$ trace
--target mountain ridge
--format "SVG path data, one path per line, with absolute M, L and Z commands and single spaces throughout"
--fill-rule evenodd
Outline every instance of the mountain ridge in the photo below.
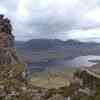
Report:
M 43 49 L 57 48 L 56 47 L 58 48 L 59 47 L 65 47 L 69 46 L 67 47 L 72 46 L 87 46 L 91 47 L 89 46 L 99 45 L 100 43 L 92 42 L 82 42 L 78 40 L 74 40 L 70 39 L 71 40 L 64 41 L 57 39 L 34 39 L 24 42 L 20 41 L 16 41 L 16 45 L 18 48 L 27 49 L 37 49 L 35 50 L 40 49 L 40 50 Z

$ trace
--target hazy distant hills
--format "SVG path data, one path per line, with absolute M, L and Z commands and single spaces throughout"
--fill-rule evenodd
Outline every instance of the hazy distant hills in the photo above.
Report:
M 100 45 L 99 43 L 91 42 L 82 42 L 75 40 L 62 41 L 57 39 L 32 39 L 34 40 L 30 40 L 26 42 L 18 41 L 16 41 L 16 47 L 21 49 L 36 50 L 42 50 L 53 49 L 68 48 L 78 48 L 76 47 L 80 48 L 84 48 L 82 49 L 89 48 L 95 48 L 95 47 Z
M 61 46 L 65 43 L 63 41 L 55 39 L 54 40 L 52 39 L 32 39 L 34 40 L 30 40 L 26 42 L 20 42 L 18 41 L 16 42 L 16 46 L 22 48 L 22 49 L 26 49 L 39 50 L 44 50 L 53 48 L 59 46 Z
M 26 42 L 24 42 L 16 41 L 16 44 L 17 50 L 22 57 L 22 58 L 28 65 L 33 67 L 33 66 L 37 68 L 53 67 L 58 66 L 56 67 L 61 66 L 67 67 L 71 67 L 64 63 L 68 62 L 67 61 L 79 56 L 94 55 L 100 55 L 100 45 L 99 43 L 91 42 L 82 42 L 75 40 L 62 41 L 57 39 L 32 39 L 34 40 L 30 40 Z
M 16 45 L 17 49 L 19 52 L 20 53 L 26 57 L 32 58 L 32 61 L 34 57 L 38 58 L 39 60 L 42 56 L 44 58 L 48 58 L 48 55 L 50 59 L 53 58 L 57 58 L 53 56 L 59 56 L 60 53 L 61 59 L 63 58 L 66 59 L 71 59 L 78 56 L 91 55 L 100 55 L 100 45 L 99 43 L 91 42 L 82 42 L 75 40 L 62 41 L 57 39 L 32 39 L 34 40 L 30 40 L 26 42 L 24 42 L 16 41 Z M 51 54 L 53 55 L 50 55 Z M 54 57 L 51 57 L 52 56 Z

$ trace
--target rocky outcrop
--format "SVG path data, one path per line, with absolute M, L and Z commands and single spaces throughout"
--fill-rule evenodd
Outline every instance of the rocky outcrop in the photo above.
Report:
M 26 79 L 25 78 L 25 72 L 24 67 L 20 60 L 19 59 L 19 58 L 16 52 L 15 45 L 14 37 L 12 33 L 12 26 L 9 19 L 4 17 L 3 15 L 0 15 L 0 100 L 21 100 L 22 99 L 19 99 L 20 98 L 24 96 L 24 95 L 29 93 L 30 92 L 25 92 L 25 89 L 29 90 L 30 89 L 27 84 L 28 84 Z M 25 97 L 29 98 L 31 97 L 26 96 Z M 18 96 L 18 98 L 18 99 L 15 97 Z M 29 99 L 31 100 L 33 99 Z
M 17 55 L 16 54 L 16 50 L 14 44 L 14 37 L 12 33 L 12 27 L 9 19 L 8 18 L 4 18 L 4 16 L 2 15 L 0 15 L 0 65 L 8 64 L 6 65 L 10 64 L 13 65 L 11 64 L 15 64 L 19 63 L 19 60 Z

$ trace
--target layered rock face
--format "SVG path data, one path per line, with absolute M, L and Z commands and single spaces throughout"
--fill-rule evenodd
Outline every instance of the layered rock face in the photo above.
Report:
M 4 18 L 4 16 L 2 15 L 0 15 L 0 100 L 15 100 L 17 95 L 18 96 L 19 96 L 23 94 L 23 90 L 21 89 L 22 87 L 26 88 L 27 87 L 26 84 L 27 80 L 26 82 L 25 76 L 23 76 L 25 73 L 23 64 L 21 63 L 16 53 L 16 51 L 14 43 L 14 36 L 12 34 L 12 27 L 9 19 L 8 18 Z M 14 95 L 14 99 L 12 99 L 13 97 Z
M 14 36 L 12 34 L 12 27 L 9 19 L 8 18 L 4 18 L 4 16 L 2 15 L 0 15 L 0 65 L 9 64 L 13 65 L 11 64 L 17 64 L 19 61 L 17 54 L 16 56 L 16 51 L 14 45 Z

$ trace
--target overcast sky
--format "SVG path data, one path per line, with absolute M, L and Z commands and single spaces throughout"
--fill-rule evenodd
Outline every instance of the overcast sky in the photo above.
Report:
M 0 0 L 0 13 L 2 13 L 4 14 L 11 19 L 12 23 L 14 27 L 14 33 L 16 37 L 17 40 L 25 40 L 35 38 L 57 38 L 65 40 L 70 39 L 90 40 L 99 41 L 100 37 L 100 0 Z

